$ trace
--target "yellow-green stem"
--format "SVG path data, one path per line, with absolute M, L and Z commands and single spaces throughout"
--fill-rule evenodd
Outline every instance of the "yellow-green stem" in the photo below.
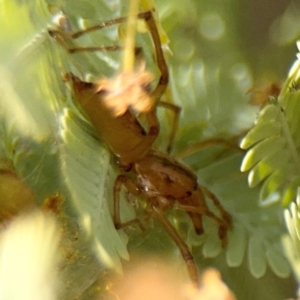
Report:
M 137 24 L 137 20 L 138 8 L 139 0 L 131 0 L 130 3 L 129 12 L 126 29 L 126 35 L 124 45 L 124 49 L 122 65 L 122 71 L 125 72 L 129 72 L 133 70 L 134 66 L 134 55 L 135 39 L 135 35 Z

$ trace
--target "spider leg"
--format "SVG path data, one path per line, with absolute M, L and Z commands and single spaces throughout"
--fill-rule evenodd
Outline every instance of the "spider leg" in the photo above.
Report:
M 60 30 L 55 30 L 49 29 L 48 31 L 49 35 L 53 38 L 68 52 L 72 54 L 74 53 L 83 52 L 98 52 L 96 51 L 106 52 L 119 51 L 123 49 L 123 47 L 118 45 L 108 46 L 100 46 L 80 47 L 70 47 L 66 41 L 74 38 L 72 34 L 71 35 Z M 141 47 L 135 47 L 135 54 L 136 52 L 138 56 L 141 51 Z
M 155 48 L 157 65 L 161 73 L 161 75 L 158 81 L 156 88 L 152 91 L 150 95 L 156 102 L 155 106 L 165 91 L 169 81 L 169 74 L 167 64 L 163 52 L 159 34 L 155 20 L 151 11 L 147 11 L 138 14 L 137 17 L 140 19 L 144 19 L 149 29 Z M 122 23 L 126 21 L 128 17 L 122 17 L 116 19 L 107 21 L 83 30 L 74 33 L 69 36 L 72 38 L 77 38 L 85 34 L 89 33 L 93 31 L 99 30 L 109 26 Z
M 218 234 L 222 243 L 222 247 L 226 247 L 227 243 L 227 230 L 231 227 L 232 223 L 232 218 L 230 214 L 223 208 L 220 202 L 216 196 L 211 192 L 203 186 L 199 186 L 197 190 L 190 196 L 181 201 L 181 203 L 188 203 L 186 204 L 174 204 L 174 208 L 180 210 L 186 211 L 190 216 L 193 222 L 197 234 L 202 234 L 203 232 L 202 216 L 206 216 L 216 221 L 219 226 Z M 208 196 L 219 210 L 222 217 L 217 216 L 217 215 L 210 211 L 205 202 L 204 193 Z
M 169 102 L 163 101 L 159 101 L 158 104 L 159 106 L 163 107 L 172 111 L 174 115 L 174 118 L 170 134 L 169 140 L 167 146 L 167 153 L 170 154 L 172 150 L 176 132 L 178 127 L 181 110 L 181 107 Z
M 222 139 L 220 138 L 210 138 L 212 139 L 205 140 L 194 144 L 175 154 L 174 157 L 177 159 L 181 159 L 188 156 L 192 155 L 197 152 L 208 147 L 218 145 L 225 147 L 223 148 L 232 149 L 241 152 L 245 152 L 237 145 L 239 144 L 235 141 Z
M 125 228 L 126 227 L 130 225 L 137 224 L 143 232 L 145 228 L 141 221 L 137 218 L 134 219 L 127 222 L 122 223 L 121 221 L 120 212 L 120 192 L 122 185 L 124 185 L 128 191 L 130 193 L 136 196 L 140 195 L 140 192 L 134 183 L 131 179 L 124 175 L 120 175 L 116 178 L 114 186 L 114 198 L 113 217 L 113 221 L 116 228 L 117 229 Z
M 167 219 L 159 208 L 154 205 L 152 205 L 153 214 L 154 214 L 157 219 L 161 224 L 163 227 L 173 240 L 179 249 L 184 260 L 187 266 L 188 272 L 191 279 L 194 285 L 198 288 L 199 286 L 199 276 L 197 267 L 192 254 L 186 244 L 169 221 Z
M 221 239 L 222 243 L 222 247 L 224 248 L 226 247 L 228 242 L 227 239 L 227 233 L 228 229 L 232 227 L 232 216 L 224 209 L 219 200 L 211 191 L 206 188 L 202 186 L 200 186 L 201 190 L 209 197 L 220 212 L 222 216 L 222 220 L 221 224 L 219 221 L 219 231 L 218 231 L 220 239 Z
M 224 209 L 219 200 L 216 196 L 215 194 L 214 194 L 209 190 L 203 186 L 200 186 L 201 190 L 210 198 L 216 207 L 217 207 L 221 214 L 223 219 L 230 228 L 232 224 L 232 216 Z

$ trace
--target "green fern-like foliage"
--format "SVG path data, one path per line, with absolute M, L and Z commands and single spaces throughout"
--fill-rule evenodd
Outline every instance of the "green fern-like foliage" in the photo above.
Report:
M 254 60 L 248 47 L 242 45 L 247 26 L 243 26 L 245 21 L 241 16 L 250 7 L 247 1 L 238 2 L 233 0 L 221 5 L 218 1 L 202 1 L 192 0 L 185 4 L 178 0 L 156 2 L 161 21 L 171 41 L 170 48 L 174 55 L 167 55 L 171 77 L 169 97 L 183 109 L 173 151 L 174 155 L 201 141 L 224 138 L 230 145 L 241 137 L 249 130 L 241 145 L 247 152 L 217 144 L 199 150 L 183 160 L 198 176 L 198 182 L 216 194 L 225 208 L 233 216 L 233 226 L 229 233 L 227 249 L 223 249 L 217 235 L 217 226 L 212 220 L 205 219 L 205 232 L 203 236 L 196 235 L 187 214 L 170 211 L 167 215 L 192 249 L 199 267 L 214 266 L 219 269 L 226 282 L 239 299 L 283 299 L 292 296 L 291 263 L 286 259 L 281 240 L 286 232 L 281 204 L 265 205 L 279 198 L 286 205 L 295 199 L 298 185 L 298 140 L 297 135 L 298 61 L 292 68 L 279 96 L 259 112 L 255 126 L 249 131 L 255 119 L 256 108 L 247 103 L 246 91 L 254 85 L 253 74 L 263 73 L 277 59 L 268 53 L 284 55 L 281 48 L 266 51 L 265 66 L 251 65 Z M 120 53 L 86 53 L 70 54 L 48 35 L 47 28 L 56 29 L 57 14 L 63 12 L 68 18 L 72 31 L 126 14 L 128 1 L 107 0 L 55 1 L 4 1 L 0 4 L 4 17 L 0 19 L 1 28 L 5 28 L 0 36 L 0 45 L 4 54 L 0 61 L 1 95 L 1 157 L 11 160 L 15 169 L 33 190 L 40 204 L 50 195 L 58 193 L 63 196 L 64 221 L 69 231 L 64 238 L 75 254 L 70 260 L 66 255 L 60 275 L 65 279 L 59 292 L 61 299 L 94 299 L 93 284 L 97 278 L 104 282 L 103 270 L 121 269 L 121 258 L 128 259 L 133 252 L 166 254 L 181 262 L 178 250 L 168 236 L 156 222 L 142 233 L 135 228 L 122 232 L 115 229 L 111 220 L 112 188 L 118 171 L 114 159 L 76 103 L 70 88 L 63 80 L 61 74 L 71 71 L 83 79 L 93 80 L 114 75 L 119 67 Z M 111 27 L 70 42 L 70 46 L 117 45 L 120 41 L 117 27 Z M 158 72 L 153 59 L 153 48 L 148 34 L 138 33 L 137 44 L 143 47 L 148 68 L 157 76 Z M 155 146 L 163 152 L 170 125 L 170 116 L 159 108 L 158 112 L 161 123 L 161 134 Z M 121 215 L 123 220 L 134 218 L 134 211 L 123 198 Z M 286 36 L 283 25 L 278 21 L 274 26 L 279 33 L 278 38 Z M 287 18 L 297 24 L 287 10 L 281 9 L 280 20 Z M 289 61 L 280 60 L 285 68 Z M 186 268 L 180 264 L 180 271 Z M 208 199 L 207 204 L 214 210 Z M 240 2 L 244 10 L 239 9 Z
M 300 249 L 299 228 L 299 192 L 298 190 L 297 201 L 292 203 L 291 204 L 288 209 L 285 210 L 285 219 L 287 226 L 289 234 L 288 234 L 283 237 L 283 243 L 285 247 L 288 258 L 293 268 L 294 273 L 298 283 L 298 298 L 299 296 L 299 288 L 300 276 L 299 272 L 300 268 L 299 253 Z
M 299 111 L 299 99 L 298 84 L 299 62 L 296 61 L 289 74 L 280 94 L 277 99 L 270 99 L 270 103 L 260 112 L 255 125 L 244 139 L 241 145 L 243 149 L 248 149 L 241 168 L 242 172 L 251 170 L 248 177 L 250 186 L 255 186 L 262 183 L 260 198 L 262 202 L 280 199 L 283 205 L 288 205 L 291 201 L 295 200 L 300 178 L 298 174 L 299 160 L 299 140 L 297 132 L 298 124 L 297 112 Z

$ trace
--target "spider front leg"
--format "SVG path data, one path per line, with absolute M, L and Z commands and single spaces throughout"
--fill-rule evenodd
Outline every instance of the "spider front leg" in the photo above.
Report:
M 206 216 L 216 221 L 219 226 L 218 234 L 222 244 L 223 249 L 227 246 L 227 231 L 231 228 L 232 224 L 232 218 L 230 214 L 223 208 L 220 202 L 216 196 L 211 192 L 207 189 L 202 186 L 198 186 L 198 188 L 191 196 L 186 199 L 180 201 L 180 204 L 175 204 L 174 208 L 188 212 L 193 222 L 197 234 L 202 234 L 203 232 L 202 216 Z M 218 216 L 209 209 L 206 204 L 205 199 L 204 193 L 209 197 L 220 212 L 221 213 L 221 217 Z
M 126 187 L 127 191 L 135 196 L 141 195 L 140 194 L 140 192 L 134 183 L 131 179 L 124 175 L 119 175 L 115 181 L 114 188 L 114 198 L 113 217 L 113 221 L 116 228 L 117 229 L 125 228 L 126 227 L 134 224 L 138 224 L 138 225 L 143 232 L 145 228 L 141 221 L 137 218 L 134 219 L 124 223 L 121 222 L 120 213 L 120 191 L 123 184 Z
M 163 52 L 160 37 L 157 26 L 155 20 L 151 11 L 147 11 L 139 14 L 137 18 L 144 19 L 147 24 L 148 27 L 153 41 L 156 52 L 156 57 L 157 65 L 161 73 L 158 83 L 155 89 L 151 92 L 150 96 L 156 101 L 156 105 L 165 91 L 167 87 L 169 80 L 169 73 L 166 61 Z
M 152 205 L 152 209 L 153 213 L 162 226 L 170 236 L 173 240 L 177 246 L 187 266 L 189 276 L 196 288 L 200 287 L 199 286 L 199 276 L 197 267 L 192 254 L 186 244 L 177 232 L 176 230 L 164 215 L 162 211 L 159 208 L 154 205 Z
M 183 150 L 175 154 L 174 157 L 177 159 L 181 159 L 187 157 L 196 153 L 202 150 L 212 146 L 221 146 L 225 148 L 223 149 L 230 149 L 235 150 L 239 152 L 243 152 L 245 151 L 241 149 L 238 144 L 238 139 L 240 138 L 240 134 L 228 140 L 220 138 L 212 138 L 199 142 L 195 143 L 192 145 L 187 147 Z
M 158 105 L 165 108 L 166 109 L 168 109 L 172 111 L 174 115 L 174 118 L 171 130 L 170 129 L 170 133 L 169 140 L 167 146 L 167 153 L 170 154 L 172 150 L 175 137 L 179 122 L 179 119 L 181 111 L 181 107 L 172 103 L 171 103 L 164 101 L 159 101 Z
M 150 94 L 151 98 L 156 102 L 155 105 L 156 106 L 159 100 L 164 93 L 168 84 L 169 80 L 169 74 L 167 65 L 162 48 L 159 32 L 156 24 L 155 20 L 151 11 L 148 11 L 137 14 L 137 18 L 145 20 L 149 29 L 153 42 L 155 49 L 157 65 L 159 69 L 161 74 L 156 87 Z M 89 33 L 95 31 L 102 29 L 106 27 L 118 24 L 125 22 L 128 19 L 125 17 L 121 17 L 119 18 L 103 22 L 99 24 L 74 33 L 69 33 L 64 31 L 62 25 L 62 30 L 48 30 L 49 34 L 53 37 L 68 51 L 72 53 L 76 52 L 89 51 L 117 51 L 123 48 L 119 46 L 107 46 L 87 47 L 69 48 L 66 42 L 67 39 L 75 39 L 81 36 Z M 136 52 L 138 52 L 138 48 L 136 48 Z
M 230 228 L 232 224 L 232 216 L 225 210 L 220 202 L 220 201 L 215 194 L 214 194 L 209 190 L 203 186 L 199 186 L 200 189 L 209 197 L 220 212 L 222 216 L 223 222 L 224 220 L 227 225 L 229 229 Z
M 224 248 L 226 247 L 228 243 L 227 238 L 227 232 L 232 226 L 232 216 L 224 209 L 219 200 L 211 191 L 206 188 L 202 186 L 200 186 L 201 190 L 209 197 L 220 212 L 222 217 L 222 222 L 219 222 L 219 229 L 218 233 L 220 238 L 222 242 L 222 247 Z
M 74 53 L 83 52 L 98 52 L 96 51 L 106 52 L 119 51 L 123 49 L 122 46 L 117 45 L 107 46 L 97 46 L 81 47 L 83 46 L 77 47 L 71 47 L 69 46 L 67 41 L 70 40 L 74 39 L 73 34 L 69 34 L 63 31 L 59 30 L 55 30 L 49 29 L 48 31 L 49 35 L 53 38 L 68 52 L 72 54 Z M 141 49 L 140 47 L 135 47 L 135 52 L 138 53 L 142 50 Z

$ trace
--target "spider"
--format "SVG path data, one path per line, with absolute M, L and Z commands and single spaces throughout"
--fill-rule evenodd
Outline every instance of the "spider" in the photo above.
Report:
M 159 133 L 159 123 L 156 113 L 156 105 L 162 105 L 175 111 L 180 111 L 166 104 L 160 99 L 165 91 L 168 81 L 168 70 L 161 47 L 156 24 L 151 11 L 139 13 L 138 18 L 144 19 L 148 26 L 155 46 L 157 63 L 161 73 L 157 86 L 151 92 L 149 84 L 142 85 L 142 89 L 149 95 L 153 102 L 150 108 L 139 113 L 147 118 L 148 131 L 142 126 L 136 113 L 130 105 L 122 112 L 117 114 L 106 104 L 105 97 L 108 92 L 102 82 L 84 82 L 72 73 L 65 74 L 63 78 L 71 84 L 76 101 L 80 103 L 83 110 L 94 126 L 100 137 L 109 147 L 116 157 L 122 173 L 117 177 L 114 187 L 114 201 L 113 220 L 116 228 L 118 229 L 140 221 L 136 219 L 123 224 L 120 217 L 120 189 L 124 185 L 129 193 L 146 199 L 148 212 L 155 217 L 177 245 L 186 263 L 189 275 L 194 284 L 198 286 L 199 278 L 197 267 L 192 254 L 189 248 L 165 215 L 166 210 L 173 208 L 185 211 L 189 214 L 197 234 L 203 234 L 202 217 L 206 216 L 216 221 L 219 227 L 219 236 L 225 248 L 227 241 L 227 231 L 231 226 L 231 216 L 223 207 L 215 195 L 203 186 L 198 185 L 196 175 L 187 167 L 167 154 L 153 149 L 153 144 Z M 83 34 L 106 26 L 123 22 L 127 18 L 121 18 L 102 23 L 89 29 L 72 34 L 71 38 L 75 38 Z M 219 211 L 218 216 L 210 210 L 206 203 L 205 195 L 209 197 Z M 49 31 L 50 35 L 64 45 L 63 39 L 64 35 L 57 31 Z M 66 49 L 70 52 L 86 51 L 86 48 Z M 103 47 L 92 47 L 93 51 L 98 50 L 103 50 Z

